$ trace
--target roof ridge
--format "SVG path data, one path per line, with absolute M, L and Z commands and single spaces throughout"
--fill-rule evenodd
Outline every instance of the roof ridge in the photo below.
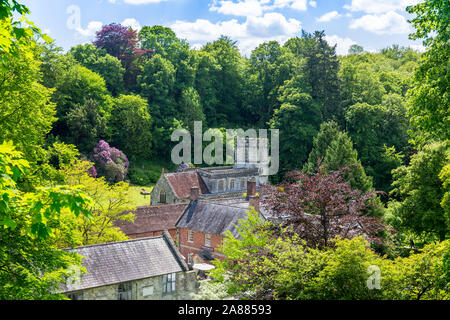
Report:
M 134 242 L 147 240 L 154 239 L 163 238 L 163 235 L 159 235 L 157 236 L 145 237 L 141 238 L 131 239 L 120 241 L 109 242 L 105 243 L 89 245 L 81 246 L 76 248 L 62 249 L 65 250 L 77 250 L 83 248 L 87 248 L 105 246 L 109 245 L 120 244 L 130 242 Z
M 217 205 L 229 207 L 231 207 L 247 210 L 247 209 L 234 205 L 226 204 L 222 203 L 218 203 L 211 200 L 207 200 L 199 199 L 199 202 L 201 202 Z
M 154 208 L 157 208 L 171 206 L 186 205 L 190 202 L 186 201 L 182 201 L 184 202 L 169 203 L 163 204 L 150 205 L 142 206 L 137 206 L 136 209 Z

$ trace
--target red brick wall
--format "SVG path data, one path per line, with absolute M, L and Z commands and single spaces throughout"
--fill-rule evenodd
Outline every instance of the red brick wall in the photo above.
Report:
M 149 237 L 159 236 L 163 234 L 163 231 L 156 231 L 152 232 L 143 233 L 135 234 L 130 234 L 127 236 L 131 239 L 133 239 Z M 177 229 L 169 229 L 168 231 L 174 241 L 176 240 L 177 233 Z
M 188 262 L 188 257 L 189 253 L 197 254 L 202 251 L 203 251 L 202 246 L 205 246 L 205 233 L 196 231 L 193 231 L 194 235 L 194 241 L 189 243 L 188 238 L 188 230 L 183 228 L 178 229 L 179 237 L 179 247 L 180 251 Z M 223 259 L 223 255 L 217 251 L 217 247 L 221 245 L 223 237 L 219 235 L 211 234 L 211 243 L 210 247 L 214 249 L 212 255 L 216 258 Z

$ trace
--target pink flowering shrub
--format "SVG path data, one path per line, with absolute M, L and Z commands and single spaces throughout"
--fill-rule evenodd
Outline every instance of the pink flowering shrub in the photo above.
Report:
M 106 177 L 106 179 L 112 182 L 118 182 L 124 180 L 128 171 L 129 166 L 129 162 L 125 154 L 121 151 L 115 148 L 110 146 L 106 141 L 100 140 L 98 144 L 94 148 L 92 156 L 92 159 L 95 163 L 98 175 Z

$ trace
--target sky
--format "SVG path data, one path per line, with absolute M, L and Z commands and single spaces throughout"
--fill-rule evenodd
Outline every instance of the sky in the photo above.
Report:
M 199 48 L 203 45 L 225 35 L 236 41 L 243 56 L 249 56 L 254 48 L 264 42 L 275 40 L 282 44 L 291 37 L 301 36 L 302 29 L 311 33 L 317 30 L 325 30 L 326 40 L 332 45 L 337 45 L 336 50 L 339 55 L 347 54 L 349 47 L 353 44 L 358 44 L 368 51 L 374 52 L 394 44 L 411 47 L 419 51 L 424 51 L 421 41 L 410 41 L 407 36 L 414 31 L 407 20 L 413 18 L 405 10 L 406 6 L 420 2 L 420 0 L 21 0 L 31 11 L 30 20 L 55 40 L 56 45 L 68 50 L 73 46 L 94 41 L 96 31 L 100 30 L 102 26 L 113 22 L 133 27 L 138 30 L 143 26 L 161 25 L 172 28 L 179 38 L 186 39 L 193 48 Z

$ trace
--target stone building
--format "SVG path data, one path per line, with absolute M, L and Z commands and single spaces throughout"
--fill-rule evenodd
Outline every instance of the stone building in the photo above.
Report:
M 191 299 L 191 294 L 197 290 L 196 272 L 190 270 L 168 233 L 160 236 L 82 247 L 68 251 L 76 252 L 84 257 L 83 264 L 88 273 L 81 275 L 79 281 L 62 285 L 61 290 L 68 298 L 75 300 L 184 300 Z
M 161 176 L 157 182 L 151 193 L 151 205 L 184 202 L 189 201 L 191 187 L 198 187 L 200 198 L 204 199 L 227 198 L 237 197 L 241 195 L 245 192 L 248 181 L 255 181 L 258 189 L 260 184 L 264 184 L 268 182 L 268 177 L 265 173 L 267 162 L 256 162 L 264 156 L 256 155 L 267 149 L 267 145 L 261 142 L 268 140 L 260 139 L 242 139 L 238 138 L 235 156 L 235 166 L 230 166 L 199 168 L 190 168 L 183 172 L 167 173 L 162 172 Z M 256 147 L 260 143 L 265 146 L 260 149 L 259 153 Z

